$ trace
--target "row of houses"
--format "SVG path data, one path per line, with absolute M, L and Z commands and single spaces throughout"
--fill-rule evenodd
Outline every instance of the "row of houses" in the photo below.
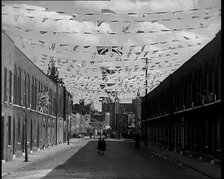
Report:
M 27 138 L 28 153 L 61 143 L 66 142 L 70 127 L 69 126 L 70 122 L 69 122 L 72 111 L 72 97 L 63 84 L 54 81 L 45 74 L 17 47 L 15 45 L 12 39 L 2 30 L 2 56 L 1 60 L 2 66 L 1 65 L 2 73 L 2 101 L 1 130 L 1 158 L 2 162 L 11 160 L 20 155 L 24 155 L 25 149 L 25 142 Z
M 141 119 L 142 133 L 150 144 L 162 146 L 166 147 L 169 150 L 189 154 L 190 156 L 194 155 L 200 158 L 221 159 L 221 122 L 222 118 L 221 103 L 221 32 L 219 32 L 214 39 L 205 46 L 197 53 L 177 70 L 166 78 L 163 82 L 146 96 L 142 98 L 142 114 Z

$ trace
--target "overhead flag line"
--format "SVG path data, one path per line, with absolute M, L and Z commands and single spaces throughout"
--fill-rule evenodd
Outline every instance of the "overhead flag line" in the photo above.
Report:
M 192 45 L 189 44 L 184 46 L 180 44 L 178 46 L 166 48 L 157 50 L 153 50 L 152 53 L 147 53 L 147 55 L 152 55 L 160 52 L 169 51 L 180 49 L 189 48 L 197 46 L 201 46 L 202 44 L 200 43 L 196 43 L 198 44 Z M 45 58 L 48 57 L 55 58 L 59 59 L 57 58 L 62 58 L 64 57 L 52 55 L 42 54 Z M 67 60 L 66 61 L 65 63 L 68 63 L 72 61 L 79 62 L 84 61 L 82 60 L 76 60 L 70 59 L 66 57 L 63 58 Z M 130 60 L 130 58 L 122 58 L 120 62 L 122 63 L 123 62 L 133 61 L 133 59 Z M 168 55 L 166 54 L 163 56 L 156 56 L 156 58 L 164 57 L 164 56 L 167 57 L 171 56 L 170 54 Z M 179 54 L 175 54 L 179 52 L 174 52 L 176 53 L 173 53 L 173 55 L 177 55 Z M 147 57 L 149 58 L 155 58 L 155 56 L 150 56 L 152 57 Z M 146 57 L 142 57 L 139 59 L 143 59 L 146 58 Z M 144 51 L 147 52 L 151 52 L 149 51 Z M 91 53 L 95 53 L 93 52 L 88 52 Z M 110 60 L 107 61 L 110 62 Z M 134 54 L 136 53 L 131 53 Z M 94 61 L 97 62 L 99 61 Z M 134 61 L 136 61 L 135 59 Z M 107 62 L 106 60 L 105 62 Z M 98 64 L 100 64 L 99 62 Z
M 83 33 L 72 31 L 74 32 L 68 31 L 61 31 L 63 32 L 55 31 L 43 30 L 29 29 L 17 26 L 18 25 L 7 24 L 10 26 L 16 27 L 15 28 L 20 30 L 24 30 L 25 33 L 32 32 L 39 32 L 41 34 L 45 35 L 49 33 L 53 34 L 54 35 L 58 34 L 69 35 L 74 35 L 78 34 L 91 35 L 91 34 L 98 35 L 121 35 L 126 34 L 124 35 L 133 34 L 143 34 L 160 33 L 175 32 L 179 32 L 185 30 L 191 30 L 207 28 L 209 26 L 206 26 L 202 23 L 201 22 L 199 27 L 192 27 L 178 28 L 168 29 L 152 30 L 144 30 L 138 29 L 134 31 L 136 32 L 109 32 L 105 33 L 101 32 L 83 32 Z
M 67 49 L 67 51 L 78 52 L 84 53 L 87 54 L 94 54 L 98 53 L 98 55 L 106 55 L 106 53 L 116 53 L 119 55 L 128 55 L 129 53 L 129 57 L 132 54 L 139 55 L 144 53 L 145 54 L 144 56 L 150 55 L 149 54 L 149 50 L 133 52 L 130 52 L 131 51 L 129 48 L 129 52 L 128 52 L 124 53 L 122 52 L 122 48 L 125 46 L 99 46 L 93 46 L 97 48 L 94 49 L 96 50 L 91 52 L 87 51 L 76 50 L 79 46 L 77 45 L 71 49 Z M 168 48 L 165 48 L 157 50 L 152 50 L 152 54 L 159 53 L 157 52 L 162 52 L 170 50 L 174 50 L 182 48 L 196 46 L 201 45 L 201 43 L 200 42 L 196 42 L 197 45 L 187 44 L 186 46 L 182 46 L 180 43 L 178 46 L 173 47 L 169 46 Z M 147 44 L 140 46 L 133 46 L 136 47 L 142 47 L 146 45 L 152 46 L 155 45 L 161 45 L 161 42 L 154 42 L 156 43 Z M 49 51 L 50 51 L 52 47 L 52 43 L 51 46 L 47 46 L 48 49 L 49 47 Z M 180 41 L 173 41 L 175 42 L 169 42 L 171 43 L 175 43 Z M 26 45 L 30 45 L 30 46 L 32 45 L 28 44 Z M 54 50 L 54 49 L 52 50 L 53 52 Z M 42 46 L 37 46 L 40 47 Z M 43 45 L 42 47 L 44 47 Z M 64 50 L 66 50 L 65 48 Z M 59 54 L 58 56 L 60 56 Z M 31 42 L 32 44 L 32 41 Z M 45 47 L 46 49 L 46 46 Z M 75 48 L 75 51 L 74 49 Z
M 105 19 L 99 20 L 82 19 L 70 18 L 62 18 L 42 17 L 29 15 L 13 14 L 8 13 L 4 12 L 2 12 L 2 15 L 14 16 L 15 17 L 14 20 L 16 19 L 17 22 L 19 17 L 33 19 L 42 19 L 42 21 L 43 23 L 47 21 L 47 20 L 56 21 L 56 22 L 61 21 L 76 21 L 83 22 L 83 21 L 87 22 L 91 22 L 95 21 L 97 22 L 97 26 L 100 26 L 103 22 L 114 23 L 125 23 L 138 22 L 136 23 L 145 22 L 149 22 L 151 21 L 152 23 L 164 21 L 165 22 L 175 20 L 179 21 L 180 20 L 198 19 L 200 18 L 207 19 L 215 16 L 210 16 L 207 14 L 204 15 L 204 17 L 200 17 L 199 15 L 192 15 L 189 17 L 181 17 L 163 18 L 156 18 L 154 17 L 150 19 L 146 19 L 148 18 L 137 20 L 138 19 L 128 20 L 103 20 Z M 220 12 L 219 16 L 221 16 L 221 12 Z M 221 11 L 222 10 L 220 8 L 219 11 Z
M 58 43 L 50 41 L 44 41 L 37 39 L 25 37 L 26 36 L 16 35 L 21 39 L 26 39 L 31 41 L 31 43 L 34 43 L 49 44 L 51 48 L 54 44 L 54 48 L 56 46 L 60 48 L 66 47 L 70 47 L 72 46 L 76 47 L 74 51 L 77 52 L 90 52 L 88 51 L 83 51 L 75 50 L 79 47 L 81 47 L 87 49 L 93 47 L 105 47 L 118 46 L 126 48 L 128 47 L 131 48 L 135 48 L 142 47 L 141 52 L 143 52 L 146 46 L 150 46 L 159 45 L 181 42 L 179 41 L 189 42 L 196 39 L 199 40 L 204 38 L 202 38 L 197 36 L 197 35 L 193 38 L 192 38 L 185 36 L 184 35 L 182 39 L 172 39 L 168 41 L 163 41 L 165 40 L 160 41 L 156 41 L 149 43 L 140 44 L 136 45 L 82 45 L 70 43 Z M 93 51 L 92 53 L 96 52 L 97 51 Z
M 221 7 L 219 6 L 209 6 L 211 7 L 199 8 L 193 8 L 185 10 L 186 9 L 171 11 L 164 11 L 146 12 L 140 12 L 142 13 L 136 12 L 120 13 L 116 13 L 116 12 L 109 9 L 103 9 L 102 8 L 101 13 L 74 13 L 72 16 L 74 17 L 78 15 L 84 15 L 88 16 L 97 15 L 106 15 L 104 14 L 113 15 L 127 15 L 131 16 L 136 15 L 150 15 L 157 14 L 157 15 L 169 13 L 173 14 L 173 15 L 177 13 L 186 12 L 193 12 L 201 10 L 210 10 L 218 7 L 219 8 Z M 2 7 L 11 7 L 16 9 L 20 9 L 30 11 L 38 11 L 51 13 L 52 12 L 60 14 L 66 14 L 66 12 L 64 11 L 48 11 L 48 8 L 44 8 L 43 10 L 31 8 L 24 8 L 17 6 L 10 5 L 6 4 L 2 4 Z

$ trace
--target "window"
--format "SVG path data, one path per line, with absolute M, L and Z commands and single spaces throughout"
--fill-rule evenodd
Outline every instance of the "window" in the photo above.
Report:
M 40 81 L 38 81 L 38 94 L 41 90 Z
M 16 104 L 17 98 L 17 71 L 15 66 L 14 68 L 14 72 L 15 70 L 14 77 L 14 100 L 13 98 L 14 102 L 13 100 L 14 104 Z
M 27 79 L 26 72 L 24 72 L 25 81 L 24 82 L 24 104 L 26 107 L 27 101 L 26 102 L 27 99 L 27 95 L 26 97 L 27 93 L 27 86 L 26 88 Z
M 11 145 L 11 116 L 9 116 L 8 119 L 8 145 Z
M 18 104 L 21 105 L 21 69 L 19 69 L 18 83 Z
M 32 82 L 31 95 L 31 108 L 34 109 L 34 77 L 32 77 Z
M 49 93 L 50 97 L 49 95 L 50 102 L 50 106 L 49 104 L 50 110 L 49 111 L 52 116 L 52 90 L 50 88 L 50 95 Z
M 41 92 L 43 92 L 43 87 L 41 82 Z
M 33 104 L 35 104 L 34 109 L 37 109 L 37 82 L 35 78 L 35 82 L 34 93 L 34 99 L 35 103 Z
M 9 71 L 9 101 L 11 104 L 12 100 L 12 71 Z
M 21 133 L 20 135 L 21 132 L 21 129 L 20 118 L 18 118 L 18 126 L 17 130 L 18 128 L 17 133 L 17 141 L 21 141 L 20 138 Z
M 28 82 L 27 89 L 27 93 L 28 103 L 28 107 L 30 107 L 30 78 L 28 73 L 27 79 L 28 78 L 27 82 L 28 80 L 27 84 Z
M 16 89 L 17 93 L 16 91 L 17 95 L 17 103 L 15 104 L 19 104 L 19 92 L 20 84 L 19 86 L 20 76 L 20 70 L 19 68 L 18 73 L 17 79 L 18 77 L 17 81 L 18 85 L 17 83 L 17 91 Z
M 49 105 L 45 106 L 47 107 L 47 114 L 51 114 L 49 112 Z M 46 90 L 45 90 L 48 94 L 49 95 L 48 87 L 46 85 Z
M 8 69 L 4 68 L 4 101 L 7 101 L 7 70 Z
M 4 155 L 3 150 L 5 145 L 4 141 L 5 137 L 5 127 L 3 126 L 5 126 L 4 122 L 5 120 L 4 116 L 1 116 L 1 127 L 2 125 L 1 132 L 1 150 L 2 148 L 1 156 L 1 160 L 5 159 L 4 158 Z

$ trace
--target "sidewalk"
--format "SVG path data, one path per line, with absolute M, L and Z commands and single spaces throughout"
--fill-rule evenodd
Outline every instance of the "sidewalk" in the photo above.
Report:
M 146 148 L 143 143 L 141 143 L 141 147 L 154 152 L 155 154 L 156 155 L 161 158 L 166 158 L 169 160 L 173 160 L 171 161 L 176 162 L 180 165 L 184 165 L 207 176 L 214 179 L 221 179 L 221 166 L 219 165 L 212 165 L 211 163 L 200 160 L 196 158 L 191 158 L 187 156 L 183 155 L 180 154 L 175 152 L 163 150 L 163 151 L 157 146 L 148 144 L 148 145 Z
M 59 144 L 56 146 L 55 146 L 37 151 L 33 152 L 33 153 L 28 155 L 28 162 L 24 162 L 25 159 L 24 156 L 21 156 L 16 158 L 11 161 L 3 163 L 2 166 L 2 177 L 11 173 L 15 171 L 23 168 L 27 166 L 45 159 L 49 157 L 53 156 L 58 153 L 71 148 L 72 147 L 77 147 L 77 149 L 79 149 L 89 142 L 88 141 L 83 139 L 70 139 L 70 145 L 67 145 L 67 141 L 66 143 Z

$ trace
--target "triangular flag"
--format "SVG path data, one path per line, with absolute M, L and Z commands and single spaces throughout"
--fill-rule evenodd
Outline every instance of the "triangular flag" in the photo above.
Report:
M 53 51 L 55 47 L 56 44 L 54 43 L 52 43 L 50 48 L 48 49 L 51 50 Z
M 102 8 L 101 13 L 110 13 L 115 14 L 117 13 L 113 11 L 108 9 L 103 9 Z
M 130 22 L 126 21 L 125 20 L 122 32 L 124 32 L 124 33 L 128 31 L 130 24 Z
M 97 20 L 97 25 L 98 27 L 104 22 L 102 21 Z
M 43 18 L 42 22 L 44 22 L 49 18 Z
M 107 51 L 108 52 L 109 51 L 108 47 L 104 46 L 97 46 L 97 51 L 99 55 L 105 55 Z
M 112 46 L 112 52 L 114 52 L 120 55 L 122 55 L 123 54 L 122 49 L 124 47 L 118 46 Z
M 14 21 L 17 22 L 19 17 L 20 16 L 16 15 L 14 17 Z
M 150 51 L 146 51 L 144 55 L 145 58 L 149 52 Z
M 73 47 L 73 51 L 75 52 L 79 46 L 77 45 Z
M 147 45 L 142 45 L 141 52 L 143 52 L 146 46 Z

